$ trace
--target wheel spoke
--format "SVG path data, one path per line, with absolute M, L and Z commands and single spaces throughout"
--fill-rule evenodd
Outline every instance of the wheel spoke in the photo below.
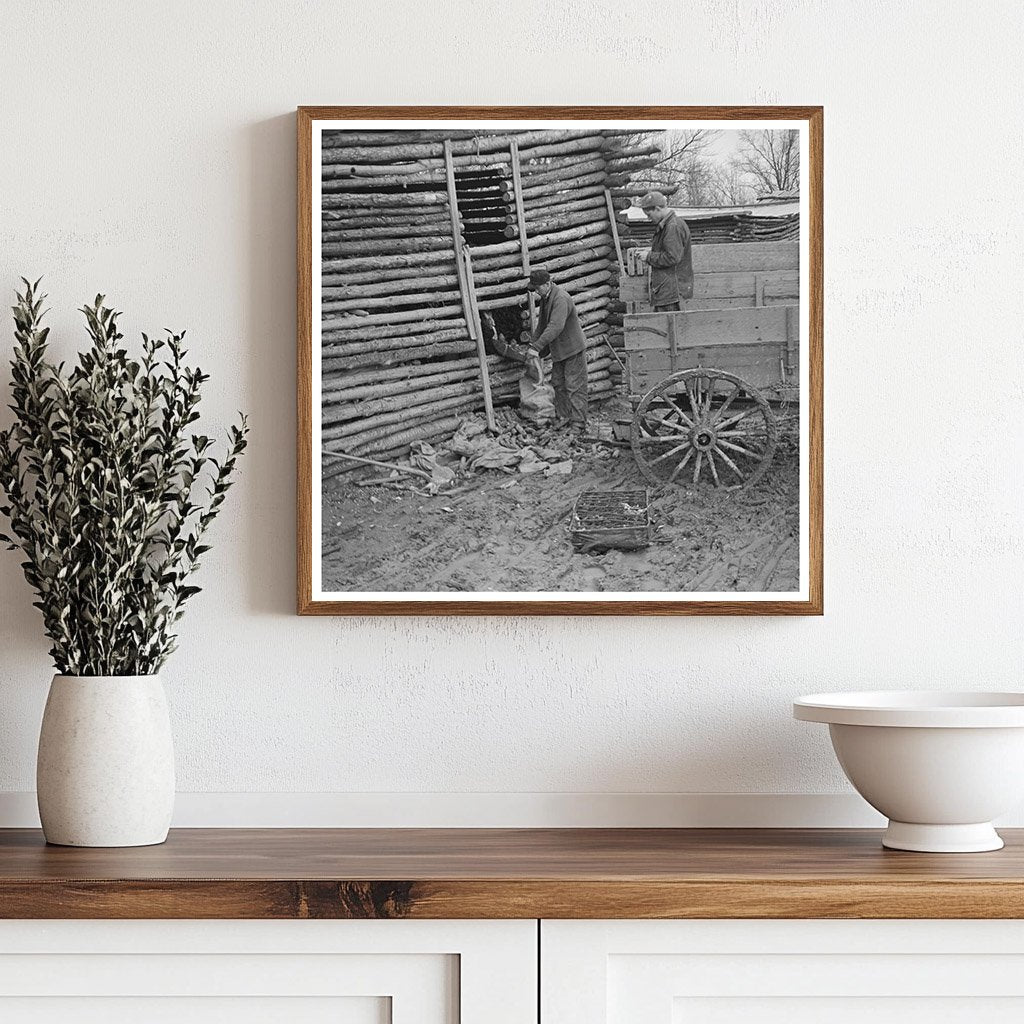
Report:
M 740 385 L 734 385 L 732 390 L 709 423 L 713 424 L 717 423 L 729 408 L 736 397 L 740 394 L 741 390 Z
M 696 380 L 687 381 L 686 392 L 690 407 L 692 411 L 695 423 L 701 422 L 701 418 L 698 406 L 695 398 L 694 389 L 696 384 Z
M 698 482 L 703 460 L 703 452 L 699 451 L 698 450 L 692 479 L 695 486 Z
M 707 389 L 705 397 L 705 401 L 703 415 L 704 420 L 706 423 L 710 422 L 710 417 L 714 395 L 714 392 L 717 378 L 708 375 L 707 380 Z
M 687 434 L 651 435 L 644 437 L 638 438 L 639 443 L 644 444 L 650 444 L 666 442 L 681 441 L 688 441 L 691 435 Z
M 762 454 L 753 452 L 748 449 L 728 441 L 724 441 L 719 438 L 717 443 L 720 448 L 728 448 L 756 461 L 761 461 L 763 457 Z
M 676 413 L 685 426 L 692 428 L 696 425 L 694 422 L 683 410 L 676 402 L 674 397 L 666 395 L 662 396 L 666 402 Z
M 759 453 L 763 452 L 767 446 L 768 442 L 767 435 L 764 433 L 730 432 L 715 433 L 718 438 L 730 438 L 734 444 L 741 444 L 750 448 Z
M 646 416 L 674 430 L 679 428 L 679 423 L 661 416 L 648 412 Z M 669 411 L 677 414 L 683 426 L 691 429 L 694 425 L 684 413 L 673 404 Z
M 675 422 L 675 411 L 666 403 L 652 402 L 650 406 L 645 413 L 645 417 L 667 425 L 678 426 Z
M 727 437 L 731 440 L 733 444 L 737 444 L 741 447 L 746 447 L 758 455 L 764 455 L 768 448 L 768 438 L 763 435 L 749 434 L 718 434 L 719 438 Z
M 650 465 L 656 464 L 670 457 L 674 454 L 689 446 L 689 441 L 687 437 L 687 441 L 682 444 L 678 445 L 666 452 L 650 460 Z
M 676 477 L 679 473 L 687 464 L 694 454 L 696 450 L 691 447 L 684 458 L 680 461 L 673 471 L 668 479 L 668 483 L 673 483 Z
M 744 475 L 737 466 L 735 462 L 718 447 L 715 448 L 720 458 L 725 462 L 741 481 L 746 480 Z
M 709 449 L 706 453 L 708 463 L 714 482 L 716 488 L 720 486 L 720 480 L 713 454 L 713 449 Z
M 761 412 L 758 406 L 754 406 L 749 409 L 743 411 L 731 417 L 727 420 L 718 424 L 718 431 L 726 429 L 753 414 Z

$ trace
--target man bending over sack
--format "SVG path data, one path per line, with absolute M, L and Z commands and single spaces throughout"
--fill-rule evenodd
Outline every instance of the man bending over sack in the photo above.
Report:
M 587 372 L 584 335 L 572 297 L 551 279 L 550 273 L 543 269 L 535 269 L 530 273 L 530 287 L 541 299 L 537 328 L 531 346 L 531 354 L 541 357 L 549 351 L 552 361 L 551 383 L 554 391 L 555 425 L 585 432 L 588 412 Z

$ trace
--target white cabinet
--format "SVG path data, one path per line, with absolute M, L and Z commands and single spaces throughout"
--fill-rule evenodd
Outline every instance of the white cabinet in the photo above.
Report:
M 342 1024 L 537 1024 L 540 996 L 540 1024 L 912 1024 L 1017 1024 L 1024 1019 L 1024 921 L 542 921 L 534 921 L 299 921 L 0 921 L 0 1023 L 5 1024 Z
M 1024 1021 L 1024 921 L 754 921 L 544 921 L 541 930 L 542 1023 L 553 1024 L 860 1024 L 1009 1024 Z
M 0 1021 L 9 1024 L 286 1024 L 537 1024 L 537 921 L 297 921 L 58 921 L 0 921 Z

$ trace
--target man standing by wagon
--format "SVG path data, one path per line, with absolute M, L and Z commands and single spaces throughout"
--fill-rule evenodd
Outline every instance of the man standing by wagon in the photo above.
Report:
M 531 352 L 541 358 L 549 350 L 552 361 L 551 383 L 554 391 L 556 426 L 569 425 L 571 429 L 585 432 L 588 412 L 587 370 L 585 352 L 585 338 L 572 297 L 551 279 L 549 272 L 543 269 L 534 269 L 530 275 L 530 287 L 541 299 L 537 328 L 531 346 Z
M 651 247 L 646 257 L 650 272 L 650 294 L 654 311 L 677 311 L 681 309 L 681 300 L 693 297 L 693 275 L 690 232 L 685 222 L 669 207 L 666 196 L 658 191 L 651 191 L 641 199 L 640 206 L 656 227 Z

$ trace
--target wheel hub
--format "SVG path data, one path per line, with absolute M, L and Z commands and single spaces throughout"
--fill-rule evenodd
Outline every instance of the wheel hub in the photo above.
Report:
M 713 430 L 705 426 L 702 426 L 694 429 L 691 433 L 691 445 L 699 451 L 707 451 L 713 448 L 716 442 L 716 436 Z

